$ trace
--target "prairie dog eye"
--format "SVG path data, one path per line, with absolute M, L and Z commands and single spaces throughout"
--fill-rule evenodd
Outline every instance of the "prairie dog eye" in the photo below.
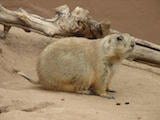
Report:
M 115 39 L 117 39 L 117 41 L 121 41 L 125 38 L 123 36 L 119 36 Z

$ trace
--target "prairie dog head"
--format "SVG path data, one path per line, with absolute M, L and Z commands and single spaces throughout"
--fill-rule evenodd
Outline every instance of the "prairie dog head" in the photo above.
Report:
M 122 33 L 124 34 L 112 34 L 105 37 L 102 39 L 104 40 L 103 45 L 104 53 L 107 55 L 105 56 L 112 57 L 119 59 L 118 58 L 122 59 L 120 58 L 125 58 L 129 56 L 129 54 L 133 51 L 135 44 L 134 39 L 133 41 L 133 37 L 126 33 Z

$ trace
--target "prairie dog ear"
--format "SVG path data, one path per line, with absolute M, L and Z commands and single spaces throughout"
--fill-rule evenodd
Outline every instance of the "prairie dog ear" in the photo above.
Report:
M 108 19 L 104 20 L 100 23 L 100 25 L 103 38 L 104 37 L 109 34 L 111 23 Z
M 127 33 L 124 33 L 122 34 L 128 37 L 131 35 Z

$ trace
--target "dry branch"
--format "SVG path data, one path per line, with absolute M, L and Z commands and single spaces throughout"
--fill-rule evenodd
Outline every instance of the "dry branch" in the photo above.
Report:
M 137 69 L 147 71 L 153 73 L 157 75 L 160 75 L 160 69 L 156 67 L 152 67 L 148 65 L 144 65 L 143 63 L 143 65 L 137 62 L 132 61 L 132 62 L 125 60 L 122 62 L 122 65 L 126 66 Z
M 137 45 L 134 50 L 131 56 L 135 59 L 134 60 L 139 62 L 146 63 L 147 61 L 148 65 L 150 62 L 150 65 L 156 65 L 160 67 L 160 52 L 152 49 L 150 49 L 146 47 L 139 46 Z
M 90 15 L 89 17 L 89 11 L 81 8 L 80 7 L 76 7 L 73 11 L 70 11 L 69 7 L 66 5 L 64 5 L 57 8 L 56 9 L 56 14 L 54 18 L 48 19 L 44 18 L 37 15 L 31 14 L 27 12 L 21 8 L 15 11 L 12 11 L 7 9 L 2 6 L 0 6 L 0 23 L 4 25 L 4 30 L 3 37 L 7 37 L 6 36 L 9 30 L 6 30 L 7 27 L 15 26 L 23 29 L 26 31 L 31 31 L 46 35 L 47 36 L 53 37 L 58 36 L 80 36 L 93 39 L 94 38 L 99 38 L 105 36 L 109 31 L 110 24 L 107 20 L 106 23 L 101 24 L 92 19 Z M 105 31 L 105 33 L 102 32 Z
M 5 38 L 9 31 L 12 26 L 15 26 L 23 29 L 27 32 L 31 32 L 31 31 L 45 35 L 51 37 L 58 37 L 56 36 L 66 37 L 70 36 L 85 37 L 91 39 L 101 38 L 109 34 L 114 33 L 121 33 L 117 31 L 110 28 L 110 24 L 108 20 L 105 21 L 100 23 L 95 20 L 89 15 L 89 11 L 79 7 L 76 7 L 72 12 L 66 4 L 62 6 L 56 8 L 56 14 L 54 18 L 48 19 L 37 15 L 31 14 L 27 12 L 21 8 L 15 11 L 12 11 L 7 9 L 2 6 L 0 6 L 0 24 L 4 25 L 4 29 L 2 35 L 1 33 L 1 37 Z M 153 64 L 160 65 L 160 46 L 150 42 L 136 38 L 134 38 L 134 39 L 136 43 L 136 47 L 132 55 L 131 54 L 131 58 L 135 58 L 133 60 L 137 61 L 141 61 L 146 63 L 149 64 Z

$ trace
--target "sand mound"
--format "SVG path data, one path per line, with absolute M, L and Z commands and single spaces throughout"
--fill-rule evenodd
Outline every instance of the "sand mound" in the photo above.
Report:
M 36 62 L 39 54 L 48 43 L 50 43 L 51 39 L 34 33 L 25 33 L 25 32 L 14 27 L 9 34 L 6 40 L 0 39 L 0 105 L 0 120 L 47 120 L 51 119 L 61 120 L 68 119 L 73 120 L 77 119 L 78 120 L 98 120 L 96 119 L 104 120 L 108 119 L 113 120 L 138 120 L 142 119 L 147 120 L 159 120 L 160 116 L 160 80 L 159 82 L 160 76 L 156 75 L 156 74 L 145 71 L 124 66 L 121 66 L 120 70 L 113 79 L 112 88 L 118 92 L 114 94 L 116 100 L 110 100 L 96 96 L 91 96 L 68 93 L 60 92 L 49 91 L 45 90 L 38 86 L 33 85 L 19 76 L 13 72 L 14 69 L 18 69 L 24 72 L 30 76 L 34 79 L 37 79 L 36 72 Z M 129 105 L 124 103 L 129 102 Z M 115 104 L 120 103 L 120 106 Z

